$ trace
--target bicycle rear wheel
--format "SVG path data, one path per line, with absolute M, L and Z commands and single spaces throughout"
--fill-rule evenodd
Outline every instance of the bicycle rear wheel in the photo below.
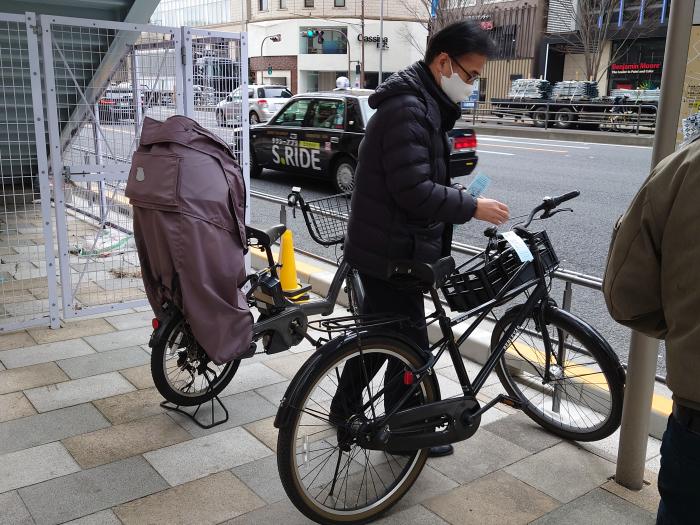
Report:
M 288 405 L 293 412 L 289 422 L 279 429 L 277 453 L 278 468 L 285 491 L 295 506 L 310 519 L 320 523 L 364 523 L 375 518 L 399 501 L 412 485 L 425 465 L 428 449 L 409 451 L 399 454 L 362 448 L 360 429 L 392 408 L 398 400 L 397 392 L 376 396 L 388 385 L 398 385 L 402 389 L 404 371 L 418 368 L 424 364 L 424 358 L 416 350 L 396 339 L 368 336 L 362 338 L 361 351 L 356 340 L 345 343 L 299 372 L 304 379 L 288 398 Z M 408 401 L 414 406 L 438 400 L 439 395 L 434 376 L 426 376 L 414 397 Z
M 496 373 L 508 394 L 522 401 L 524 412 L 542 427 L 563 438 L 580 441 L 596 441 L 611 435 L 619 426 L 621 418 L 624 386 L 624 372 L 617 358 L 605 341 L 593 328 L 571 314 L 555 307 L 547 306 L 544 315 L 544 326 L 535 320 L 536 312 L 531 313 L 515 330 L 506 346 L 506 351 L 496 367 Z M 497 322 L 492 335 L 491 352 L 497 347 L 506 331 L 514 325 L 523 305 L 511 309 Z M 549 369 L 547 370 L 547 356 L 549 354 Z

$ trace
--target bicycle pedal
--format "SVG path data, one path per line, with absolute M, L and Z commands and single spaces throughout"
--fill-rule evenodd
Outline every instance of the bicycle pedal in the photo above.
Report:
M 498 402 L 515 409 L 520 410 L 523 408 L 523 404 L 520 400 L 504 395 L 500 395 Z

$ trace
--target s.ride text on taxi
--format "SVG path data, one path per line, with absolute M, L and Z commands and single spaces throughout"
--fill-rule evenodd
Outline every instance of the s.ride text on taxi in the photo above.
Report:
M 310 149 L 294 146 L 273 144 L 272 151 L 273 163 L 279 165 L 309 169 L 309 168 L 317 171 L 321 170 L 319 154 L 319 149 Z

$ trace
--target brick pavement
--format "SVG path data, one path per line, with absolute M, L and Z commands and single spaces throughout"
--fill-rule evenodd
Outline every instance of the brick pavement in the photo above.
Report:
M 291 377 L 308 355 L 309 347 L 245 362 L 222 398 L 230 413 L 230 422 L 210 430 L 202 430 L 180 415 L 164 411 L 150 377 L 147 338 L 151 315 L 146 309 L 96 319 L 71 322 L 58 330 L 32 330 L 0 336 L 0 525 L 77 523 L 84 524 L 299 524 L 310 523 L 288 501 L 277 476 L 275 453 L 276 431 L 272 424 L 277 404 Z M 390 524 L 653 524 L 658 498 L 655 483 L 660 442 L 650 438 L 647 478 L 650 484 L 640 492 L 630 492 L 612 482 L 618 436 L 594 444 L 567 443 L 543 431 L 523 415 L 506 408 L 489 410 L 482 419 L 482 427 L 471 440 L 456 444 L 455 456 L 430 460 L 413 488 L 395 508 L 377 523 Z M 437 370 L 444 396 L 460 390 L 452 365 Z M 499 389 L 497 378 L 491 377 L 484 392 L 494 395 Z M 469 371 L 477 365 L 466 361 Z

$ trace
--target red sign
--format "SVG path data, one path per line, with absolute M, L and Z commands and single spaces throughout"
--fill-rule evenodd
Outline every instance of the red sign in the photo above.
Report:
M 617 74 L 632 73 L 636 74 L 641 73 L 653 73 L 657 72 L 661 69 L 662 65 L 661 63 L 651 63 L 642 62 L 638 63 L 616 64 L 611 65 L 612 74 Z

